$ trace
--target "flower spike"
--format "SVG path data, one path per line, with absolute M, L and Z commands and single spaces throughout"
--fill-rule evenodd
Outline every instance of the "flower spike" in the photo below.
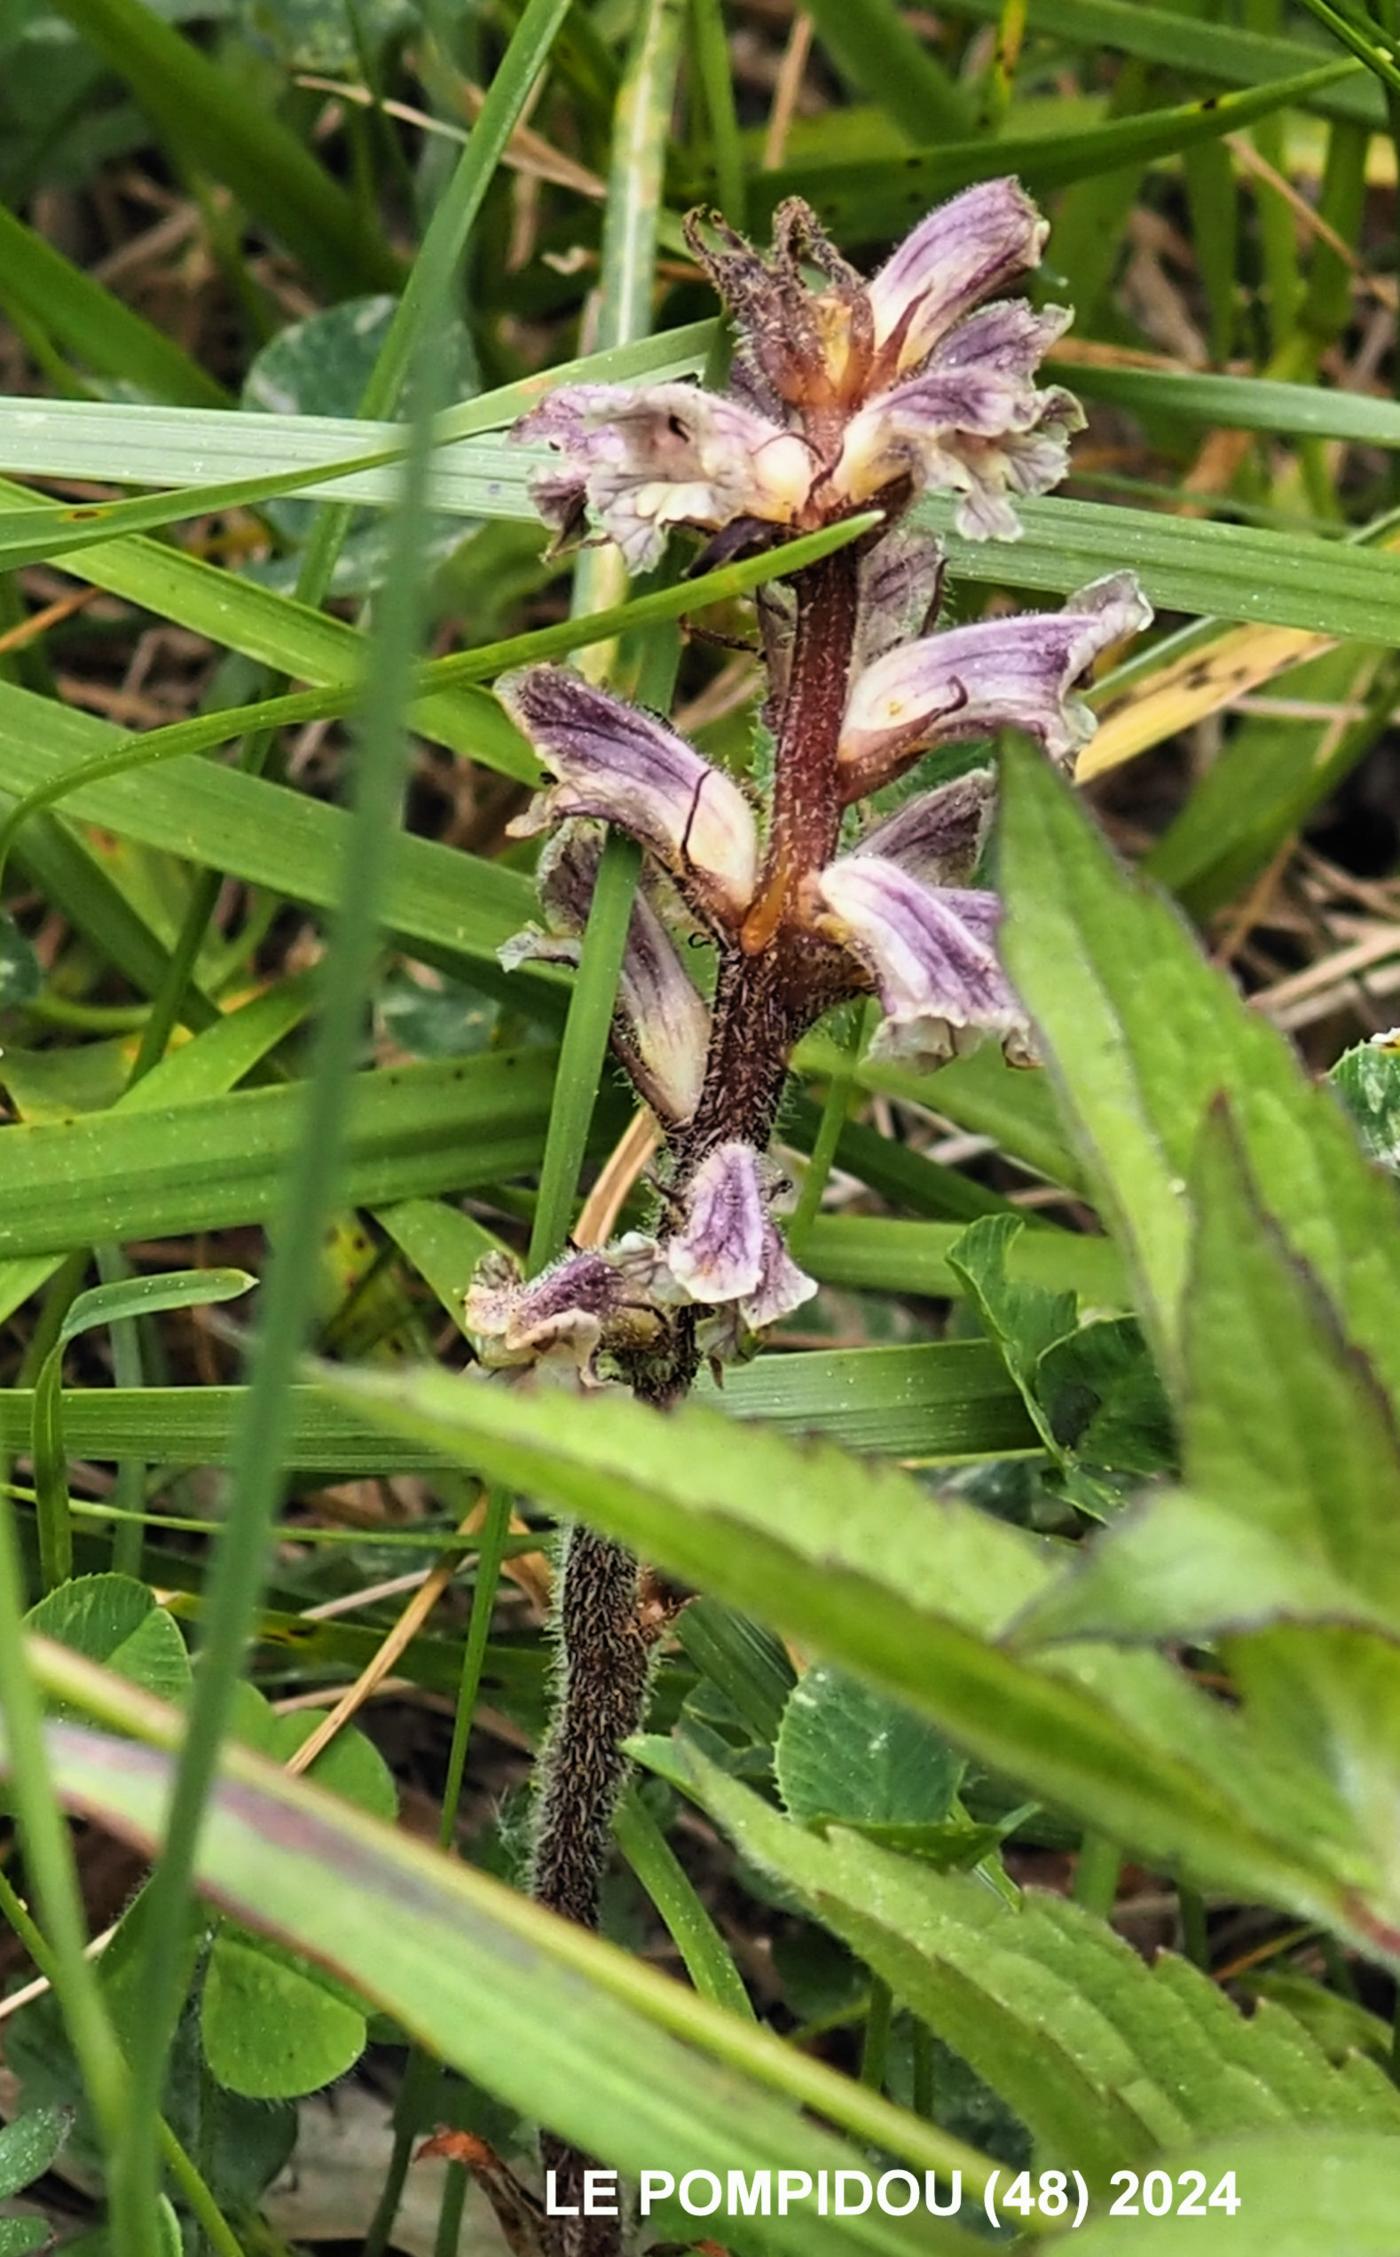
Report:
M 612 696 L 567 669 L 546 664 L 501 679 L 496 692 L 558 783 L 538 796 L 529 812 L 510 825 L 514 835 L 529 835 L 567 817 L 580 814 L 616 824 L 650 849 L 697 912 L 729 925 L 740 921 L 752 898 L 757 878 L 758 839 L 753 814 L 740 788 L 655 716 Z
M 531 492 L 557 533 L 611 538 L 632 570 L 656 562 L 673 527 L 701 536 L 700 566 L 761 546 L 776 569 L 756 599 L 766 679 L 754 773 L 764 778 L 761 819 L 747 792 L 662 722 L 555 666 L 518 673 L 501 693 L 554 779 L 514 832 L 570 822 L 539 859 L 550 934 L 522 936 L 508 955 L 574 953 L 590 910 L 603 822 L 628 830 L 646 851 L 619 983 L 612 1043 L 664 1127 L 663 1200 L 654 1238 L 569 1257 L 539 1279 L 488 1264 L 468 1307 L 484 1356 L 494 1362 L 561 1361 L 587 1385 L 618 1376 L 660 1411 L 685 1397 L 704 1360 L 737 1355 L 817 1290 L 790 1255 L 773 1212 L 783 1181 L 768 1152 L 794 1048 L 831 1008 L 874 991 L 884 1011 L 874 1050 L 933 1068 L 992 1035 L 1013 1063 L 1030 1063 L 1028 1024 L 998 958 L 999 899 L 975 884 L 995 783 L 987 765 L 909 797 L 840 852 L 844 810 L 904 774 L 925 749 L 1017 728 L 1066 761 L 1094 725 L 1073 689 L 1101 653 L 1151 616 L 1130 574 L 1097 582 L 1053 616 L 999 618 L 937 634 L 943 561 L 939 540 L 912 513 L 919 496 L 946 493 L 962 538 L 1016 538 L 1018 498 L 1043 493 L 1064 475 L 1078 403 L 1038 375 L 1069 316 L 997 295 L 1036 267 L 1047 227 L 1017 181 L 976 184 L 924 219 L 870 282 L 850 266 L 800 201 L 779 206 L 767 250 L 746 243 L 718 215 L 691 214 L 686 241 L 727 304 L 739 335 L 726 392 L 680 383 L 562 386 L 516 428 L 542 446 Z M 546 1758 L 531 1889 L 553 1911 L 593 1927 L 629 1741 L 644 1717 L 655 1607 L 639 1590 L 637 1563 L 618 1543 L 581 1528 L 564 1554 L 558 1610 L 564 1664 Z M 701 1001 L 659 913 L 674 888 L 714 949 L 713 1004 Z M 838 526 L 870 505 L 879 513 L 857 539 L 794 571 L 790 536 Z

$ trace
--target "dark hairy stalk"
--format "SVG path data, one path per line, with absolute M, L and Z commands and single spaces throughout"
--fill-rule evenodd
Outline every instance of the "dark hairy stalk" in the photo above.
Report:
M 768 928 L 754 947 L 747 933 L 722 942 L 711 1041 L 700 1100 L 693 1118 L 669 1137 L 670 1189 L 678 1197 L 708 1149 L 734 1137 L 764 1148 L 772 1132 L 793 1045 L 822 1007 L 810 973 L 822 945 L 783 926 L 803 875 L 831 856 L 840 824 L 836 752 L 856 627 L 856 566 L 846 551 L 810 567 L 797 583 L 797 635 L 778 728 L 773 816 L 759 900 Z M 531 1889 L 540 1903 L 585 1927 L 596 1928 L 613 1816 L 629 1772 L 624 1743 L 642 1727 L 661 1611 L 649 1602 L 638 1560 L 626 1547 L 581 1525 L 567 1535 L 556 1614 L 562 1681 L 545 1754 Z M 694 1324 L 681 1321 L 669 1362 L 637 1372 L 632 1387 L 638 1398 L 664 1410 L 685 1399 L 699 1367 Z M 551 2257 L 611 2257 L 622 2244 L 618 2222 L 578 2215 L 549 2221 Z M 561 2210 L 579 2210 L 587 2156 L 547 2134 L 541 2152 Z
M 722 944 L 712 1039 L 695 1116 L 668 1138 L 672 1197 L 679 1197 L 704 1154 L 720 1141 L 737 1137 L 762 1148 L 771 1134 L 793 1045 L 822 1005 L 810 976 L 822 945 L 779 924 L 804 874 L 831 857 L 840 820 L 835 757 L 856 621 L 855 567 L 844 551 L 811 567 L 798 583 L 798 630 L 779 728 L 772 831 L 758 900 L 771 900 L 773 926 L 757 950 L 741 935 Z M 607 1854 L 611 1818 L 626 1769 L 618 1744 L 640 1724 L 655 1633 L 644 1629 L 637 1562 L 621 1545 L 577 1527 L 568 1537 L 557 1613 L 564 1676 L 558 1716 L 549 1742 L 532 1892 L 551 1908 L 587 1926 L 596 1926 L 599 1876 Z M 652 1361 L 634 1378 L 634 1393 L 657 1408 L 670 1408 L 688 1392 L 698 1365 L 692 1327 L 681 1326 L 673 1357 L 660 1372 Z
M 515 828 L 550 835 L 537 877 L 547 921 L 510 942 L 511 959 L 573 960 L 602 892 L 604 827 L 628 831 L 644 850 L 612 1004 L 614 1049 L 663 1129 L 659 1217 L 651 1231 L 568 1252 L 529 1278 L 501 1254 L 482 1262 L 467 1298 L 467 1324 L 485 1363 L 504 1369 L 551 1361 L 585 1390 L 612 1381 L 663 1413 L 684 1401 L 702 1361 L 742 1357 L 816 1291 L 775 1220 L 786 1186 L 770 1150 L 794 1045 L 833 1006 L 876 995 L 879 1048 L 928 1072 L 990 1034 L 1016 1063 L 1031 1062 L 1031 1031 L 997 956 L 998 899 L 976 880 L 994 784 L 985 764 L 887 805 L 843 842 L 845 810 L 897 783 L 928 750 L 1016 727 L 1068 763 L 1089 726 L 1071 691 L 1097 657 L 1151 618 L 1131 574 L 1112 574 L 1079 592 L 1063 611 L 935 633 L 945 559 L 939 542 L 907 514 L 921 491 L 952 491 L 956 528 L 974 540 L 1016 536 L 1012 495 L 1045 492 L 1064 475 L 1078 404 L 1034 375 L 1067 317 L 1022 300 L 982 303 L 1037 265 L 1045 223 L 1015 181 L 986 181 L 929 216 L 867 284 L 795 200 L 779 208 L 767 257 L 715 215 L 691 214 L 686 240 L 733 313 L 739 344 L 727 393 L 667 381 L 638 391 L 563 385 L 515 428 L 554 452 L 531 486 L 539 511 L 565 540 L 591 525 L 615 540 L 632 570 L 656 566 L 674 524 L 713 536 L 712 556 L 862 519 L 847 546 L 791 568 L 762 604 L 773 769 L 764 808 L 656 714 L 547 664 L 502 679 L 497 690 L 551 779 Z M 668 1605 L 625 1547 L 584 1527 L 568 1536 L 558 1591 L 560 1691 L 541 1767 L 533 1893 L 549 1910 L 596 1928 L 610 1834 Z M 624 2225 L 584 2214 L 585 2157 L 550 2134 L 542 2148 L 554 2201 L 539 2230 L 546 2257 L 617 2257 Z M 883 2080 L 888 2000 L 873 2003 L 865 2074 Z M 687 971 L 686 938 L 714 947 L 716 976 L 708 1000 Z

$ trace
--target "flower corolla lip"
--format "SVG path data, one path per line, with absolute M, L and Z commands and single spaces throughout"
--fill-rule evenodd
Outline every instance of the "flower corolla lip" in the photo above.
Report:
M 1015 1055 L 1027 1054 L 1027 1021 L 1003 970 L 995 947 L 1002 906 L 994 892 L 976 889 L 928 886 L 895 861 L 873 854 L 855 854 L 840 859 L 822 872 L 815 885 L 826 910 L 825 928 L 861 963 L 874 984 L 884 1017 L 871 1051 L 925 1068 L 941 1064 L 975 1046 L 987 1034 L 997 1035 Z
M 771 1212 L 782 1173 L 750 1144 L 732 1139 L 713 1148 L 701 1161 L 685 1189 L 680 1226 L 666 1244 L 666 1256 L 673 1278 L 692 1300 L 715 1308 L 734 1303 L 745 1322 L 756 1331 L 790 1313 L 817 1292 L 816 1283 L 791 1259 Z
M 934 209 L 900 244 L 867 287 L 877 347 L 892 351 L 899 371 L 917 366 L 948 331 L 983 300 L 1038 265 L 1048 234 L 1048 224 L 1017 180 L 1001 177 L 976 184 Z
M 682 525 L 713 532 L 749 518 L 784 527 L 795 522 L 807 500 L 819 466 L 804 439 L 738 399 L 681 381 L 646 387 L 589 384 L 562 387 L 514 426 L 518 441 L 545 441 L 559 451 L 560 462 L 541 467 L 530 487 L 536 507 L 562 538 L 573 537 L 590 509 L 601 531 L 616 542 L 631 570 L 644 570 L 659 561 L 670 528 Z
M 1033 738 L 1053 760 L 1069 760 L 1094 733 L 1094 714 L 1072 691 L 1103 651 L 1147 625 L 1153 615 L 1132 573 L 1111 574 L 1074 594 L 1057 614 L 1018 614 L 953 629 L 892 648 L 862 671 L 851 686 L 837 757 L 846 776 L 845 799 L 859 798 L 893 778 L 924 750 L 1013 728 Z

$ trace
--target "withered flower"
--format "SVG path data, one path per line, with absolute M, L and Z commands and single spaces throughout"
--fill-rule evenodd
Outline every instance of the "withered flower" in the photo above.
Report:
M 576 1374 L 584 1385 L 603 1384 L 596 1360 L 603 1352 L 632 1353 L 655 1346 L 665 1326 L 657 1305 L 657 1290 L 668 1274 L 656 1241 L 635 1234 L 605 1252 L 573 1251 L 528 1281 L 510 1256 L 500 1253 L 483 1258 L 466 1296 L 465 1318 L 484 1364 L 497 1369 L 549 1361 Z

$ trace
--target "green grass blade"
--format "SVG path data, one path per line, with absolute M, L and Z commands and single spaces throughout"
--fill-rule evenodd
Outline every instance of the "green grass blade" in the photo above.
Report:
M 0 202 L 0 303 L 10 303 L 42 322 L 45 329 L 96 373 L 121 378 L 160 400 L 195 408 L 222 410 L 228 398 L 222 387 L 173 341 L 67 259 Z
M 32 1452 L 42 1580 L 46 1591 L 69 1578 L 74 1570 L 63 1417 L 62 1359 L 64 1347 L 84 1331 L 134 1316 L 221 1303 L 246 1293 L 257 1282 L 248 1272 L 232 1269 L 211 1269 L 149 1275 L 98 1286 L 78 1295 L 65 1315 L 57 1339 L 36 1376 L 33 1394 Z
M 960 578 L 1064 594 L 1112 568 L 1132 567 L 1155 606 L 1249 623 L 1265 623 L 1383 643 L 1400 642 L 1400 559 L 1374 549 L 1308 535 L 1278 533 L 1222 523 L 1209 524 L 1112 506 L 1050 499 L 1017 505 L 1026 531 L 1012 550 L 948 536 L 950 568 Z M 923 505 L 918 515 L 946 532 L 952 513 L 942 505 Z
M 365 640 L 353 626 L 170 545 L 132 536 L 95 545 L 64 561 L 72 574 L 222 645 L 307 682 L 348 684 L 360 678 L 365 660 Z M 415 730 L 463 755 L 528 783 L 539 776 L 534 758 L 493 697 L 469 685 L 421 698 L 412 711 Z M 0 500 L 15 498 L 26 503 L 36 498 L 25 489 L 0 479 Z
M 139 103 L 166 140 L 195 170 L 220 180 L 337 294 L 395 287 L 402 277 L 399 262 L 351 199 L 274 115 L 250 99 L 236 81 L 140 0 L 59 0 L 59 12 L 131 87 Z
M 1082 130 L 985 138 L 921 151 L 901 160 L 785 167 L 754 182 L 754 199 L 766 216 L 788 194 L 806 197 L 838 241 L 852 246 L 902 233 L 931 205 L 971 182 L 1014 171 L 1034 194 L 1135 163 L 1165 159 L 1196 143 L 1224 135 L 1284 107 L 1298 105 L 1360 73 L 1359 63 L 1338 62 L 1244 91 L 1150 111 L 1140 116 Z
M 319 1242 L 338 1190 L 343 1160 L 344 1115 L 379 938 L 378 923 L 407 770 L 406 714 L 422 615 L 421 538 L 427 515 L 427 468 L 439 367 L 430 349 L 451 276 L 440 270 L 426 277 L 434 327 L 414 339 L 424 382 L 392 530 L 390 561 L 356 735 L 351 815 L 332 947 L 328 953 L 297 1149 L 279 1190 L 281 1211 L 231 1476 L 228 1526 L 210 1574 L 188 1729 L 173 1781 L 163 1849 L 147 1888 L 149 1946 L 141 1966 L 139 2035 L 132 2058 L 132 2107 L 114 2162 L 112 2183 L 118 2257 L 144 2257 L 141 2238 L 157 2192 L 157 2149 L 154 2132 L 180 2000 L 180 1962 L 169 1941 L 183 1929 L 207 1803 L 265 1573 L 268 1539 L 282 1491 L 292 1369 L 311 1322 Z
M 747 183 L 743 142 L 738 119 L 723 0 L 691 0 L 691 46 L 694 69 L 703 91 L 715 173 L 717 204 L 731 224 L 742 231 L 746 220 Z
M 732 1417 L 800 1435 L 820 1433 L 857 1449 L 939 1464 L 1040 1452 L 1038 1439 L 997 1352 L 984 1342 L 957 1342 L 911 1347 L 824 1351 L 764 1359 L 729 1375 L 722 1393 L 702 1381 L 699 1395 Z M 68 1389 L 64 1408 L 73 1456 L 106 1464 L 140 1451 L 165 1463 L 220 1467 L 228 1465 L 244 1391 L 219 1386 Z M 286 1464 L 301 1471 L 347 1475 L 441 1470 L 446 1461 L 439 1447 L 387 1433 L 307 1383 L 293 1390 Z M 0 1389 L 0 1447 L 12 1453 L 27 1449 L 33 1410 L 32 1389 Z
M 305 1095 L 300 1084 L 284 1083 L 179 1103 L 126 1101 L 103 1113 L 0 1130 L 0 1260 L 21 1260 L 95 1242 L 187 1234 L 269 1220 L 276 1212 L 280 1184 L 295 1154 Z M 556 1054 L 544 1048 L 366 1072 L 353 1076 L 342 1095 L 345 1196 L 359 1205 L 482 1187 L 532 1173 L 555 1087 Z M 620 1093 L 599 1108 L 596 1137 L 616 1136 L 626 1117 Z
M 801 1249 L 801 1263 L 823 1282 L 854 1289 L 940 1297 L 964 1290 L 947 1264 L 947 1255 L 964 1226 L 959 1223 L 888 1220 L 880 1216 L 815 1216 Z M 1054 1291 L 1073 1290 L 1097 1306 L 1128 1306 L 1122 1259 L 1111 1240 L 1059 1230 L 1033 1229 L 1020 1233 L 1009 1261 L 1016 1281 Z
M 811 0 L 810 12 L 820 42 L 842 78 L 879 106 L 915 147 L 928 142 L 936 133 L 950 137 L 967 134 L 972 121 L 968 102 L 959 87 L 914 30 L 894 0 Z
M 1364 64 L 1391 93 L 1400 93 L 1400 70 L 1391 51 L 1369 35 L 1362 25 L 1341 9 L 1330 4 L 1330 0 L 1301 0 L 1303 4 L 1324 28 Z
M 64 560 L 86 548 L 112 539 L 166 527 L 191 516 L 253 506 L 264 500 L 293 493 L 304 485 L 304 474 L 294 469 L 259 474 L 249 478 L 184 488 L 116 502 L 56 503 L 31 509 L 0 512 L 0 570 L 12 570 L 47 559 Z M 353 465 L 359 471 L 401 458 L 401 448 L 367 450 Z
M 324 910 L 335 902 L 347 819 L 342 811 L 290 789 L 200 760 L 90 787 L 73 798 L 71 812 L 124 836 Z M 494 966 L 495 949 L 531 916 L 533 894 L 523 875 L 435 842 L 401 835 L 394 843 L 386 910 L 387 929 L 424 959 L 483 978 L 489 963 L 501 988 L 507 977 Z M 127 743 L 120 732 L 94 718 L 0 683 L 0 776 L 11 788 L 60 777 L 100 747 Z M 511 993 L 524 1009 L 558 994 L 560 1016 L 564 991 L 558 976 L 524 972 L 510 975 Z
M 1281 37 L 1215 19 L 1221 11 L 1187 13 L 1143 0 L 1029 0 L 1027 20 L 1030 33 L 1082 45 L 1095 54 L 1105 50 L 1179 70 L 1186 65 L 1193 74 L 1239 87 L 1259 86 L 1303 72 L 1320 59 L 1318 47 L 1302 39 Z M 1343 115 L 1380 126 L 1385 116 L 1375 88 L 1360 73 L 1311 95 L 1306 106 L 1325 115 Z M 943 14 L 984 23 L 997 22 L 1004 0 L 944 0 Z
M 179 1048 L 140 1084 L 126 1090 L 112 1113 L 161 1108 L 223 1093 L 241 1079 L 298 1024 L 307 1007 L 307 983 L 292 978 L 219 1018 L 193 1041 Z M 41 1255 L 0 1262 L 0 1317 L 6 1317 L 48 1282 L 63 1257 Z M 0 1142 L 0 1163 L 9 1157 L 10 1148 Z
M 753 2018 L 753 2010 L 739 1973 L 719 1931 L 694 1886 L 639 1794 L 634 1790 L 623 1799 L 614 1821 L 614 1835 L 623 1853 L 666 1926 L 698 1994 L 730 2012 Z
M 386 469 L 347 479 L 343 498 L 391 504 L 396 490 L 392 462 L 401 459 L 407 437 L 402 424 L 345 417 L 249 413 L 214 404 L 176 409 L 124 402 L 55 400 L 21 396 L 0 398 L 0 454 L 14 471 L 154 486 L 207 483 L 212 466 L 227 480 L 304 465 L 308 495 L 343 462 L 367 448 L 386 449 Z M 486 475 L 515 467 L 514 486 L 520 490 L 522 458 L 503 447 L 484 453 L 468 442 L 503 430 L 560 384 L 579 382 L 661 381 L 696 373 L 703 367 L 718 325 L 711 319 L 567 362 L 445 409 L 438 419 L 431 492 L 432 505 L 474 515 L 490 500 Z M 469 490 L 453 478 L 452 463 L 459 456 L 464 465 L 481 464 Z M 522 489 L 518 513 L 529 511 Z
M 659 215 L 685 16 L 682 0 L 646 0 L 635 27 L 615 117 L 603 235 L 596 325 L 603 344 L 614 347 L 630 342 L 650 328 Z M 539 1201 L 532 1221 L 529 1266 L 536 1271 L 557 1255 L 565 1244 L 596 1095 L 605 1066 L 609 1033 L 641 861 L 634 843 L 614 832 L 606 840 L 590 907 L 561 1047 L 559 1082 L 541 1161 Z M 662 708 L 669 702 L 674 676 L 674 645 L 661 643 L 653 627 L 646 659 L 644 701 Z M 605 559 L 586 558 L 575 578 L 574 616 L 587 612 L 598 588 L 606 588 L 613 566 Z
M 511 667 L 565 655 L 631 629 L 668 621 L 707 604 L 730 600 L 781 572 L 790 572 L 860 537 L 879 521 L 875 513 L 865 513 L 746 561 L 724 567 L 678 586 L 664 587 L 620 605 L 475 650 L 419 665 L 409 682 L 417 695 L 445 684 L 484 679 Z M 214 747 L 248 731 L 274 728 L 309 719 L 342 715 L 354 709 L 362 694 L 358 684 L 268 699 L 219 711 L 148 733 L 80 764 L 80 769 L 34 788 L 0 825 L 0 872 L 22 824 L 37 810 L 53 806 L 89 784 L 114 780 L 157 763 Z M 242 782 L 256 786 L 259 779 L 243 777 Z

